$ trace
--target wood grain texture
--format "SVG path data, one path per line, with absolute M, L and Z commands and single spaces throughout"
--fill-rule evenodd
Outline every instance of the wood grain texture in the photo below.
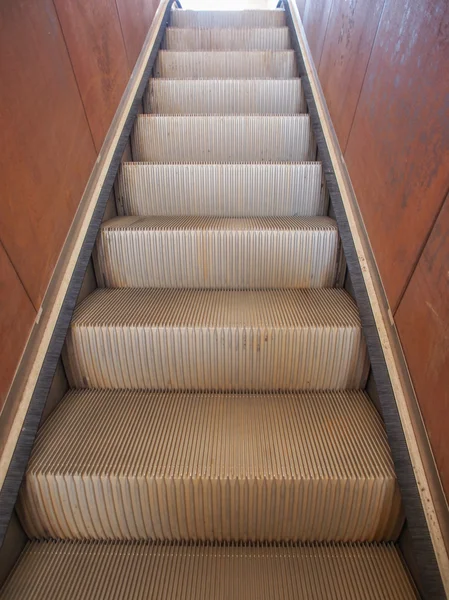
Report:
M 0 339 L 2 340 L 0 356 L 0 412 L 3 406 L 17 366 L 36 316 L 36 312 L 11 263 L 2 245 L 0 243 Z
M 328 22 L 333 0 L 322 0 L 318 2 L 315 0 L 305 0 L 303 12 L 301 15 L 309 44 L 316 67 L 318 69 L 325 39 Z
M 0 79 L 1 83 L 0 110 L 2 126 L 0 130 L 0 145 L 3 150 L 0 165 L 0 238 L 35 307 L 39 307 L 95 159 L 94 147 L 57 17 L 51 0 L 6 0 L 0 4 Z
M 449 447 L 447 435 L 449 428 L 449 388 L 448 384 L 449 360 L 449 197 L 447 197 L 409 284 L 396 313 L 396 323 L 409 367 L 446 495 L 449 499 Z
M 449 71 L 449 5 L 446 0 L 427 0 L 418 3 L 408 0 L 404 3 L 387 0 L 380 23 L 347 147 L 345 157 L 391 306 L 395 309 L 416 263 L 418 256 L 446 193 L 449 183 L 449 121 L 447 117 L 447 100 L 449 93 L 449 78 L 442 76 Z
M 319 75 L 328 106 L 342 150 L 344 151 L 354 117 L 375 36 L 381 15 L 385 0 L 334 0 L 331 8 L 319 69 Z
M 116 0 L 117 9 L 119 14 L 127 57 L 130 70 L 132 70 L 139 54 L 159 3 L 158 0 Z
M 100 149 L 130 75 L 117 9 L 114 0 L 54 0 L 71 60 L 97 151 Z

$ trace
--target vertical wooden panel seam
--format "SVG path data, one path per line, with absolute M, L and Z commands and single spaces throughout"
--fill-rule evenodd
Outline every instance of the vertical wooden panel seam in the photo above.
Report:
M 360 100 L 366 77 L 369 67 L 371 60 L 373 49 L 375 45 L 379 30 L 386 4 L 386 0 L 384 0 L 382 8 L 373 41 L 367 63 L 365 71 L 360 88 L 356 105 L 349 130 L 344 148 L 342 149 L 343 155 L 345 155 L 352 131 Z
M 129 76 L 132 71 L 132 70 L 130 66 L 130 61 L 128 53 L 128 50 L 124 35 L 123 30 L 120 14 L 120 12 L 117 5 L 117 0 L 114 0 L 114 4 L 116 9 L 117 16 L 120 28 L 122 40 L 125 51 L 126 59 L 128 70 L 128 74 Z
M 402 301 L 410 283 L 415 272 L 429 240 L 432 234 L 437 221 L 442 211 L 446 201 L 449 201 L 449 186 L 444 195 L 438 210 L 435 215 L 434 219 L 431 226 L 428 231 L 424 239 L 421 247 L 417 255 L 416 259 L 408 276 L 402 291 L 401 292 L 397 301 L 396 307 L 394 307 L 393 312 L 395 317 L 399 309 Z
M 326 25 L 325 33 L 323 39 L 323 43 L 320 52 L 319 60 L 317 65 L 316 66 L 316 71 L 319 72 L 319 68 L 321 63 L 322 56 L 324 49 L 327 35 L 328 31 L 330 18 L 335 0 L 332 0 L 331 4 L 329 8 L 328 17 Z
M 3 405 L 0 398 L 0 412 L 5 405 L 7 399 L 16 375 L 18 369 L 30 338 L 31 334 L 36 323 L 37 314 L 39 309 L 35 306 L 15 266 L 8 253 L 6 248 L 0 239 L 0 245 L 4 252 L 6 257 L 10 264 L 13 270 L 16 275 L 19 282 L 27 297 L 34 312 L 34 319 L 32 323 L 29 331 L 22 348 L 20 356 L 15 366 L 14 373 L 7 389 L 4 395 L 3 400 Z
M 31 304 L 36 312 L 39 310 L 39 307 L 36 307 L 28 291 L 25 286 L 23 281 L 12 260 L 5 246 L 1 240 L 0 238 L 0 245 L 9 261 L 15 273 Z
M 83 98 L 81 92 L 78 80 L 76 75 L 71 56 L 65 35 L 59 15 L 57 7 L 54 0 L 52 2 L 58 22 L 64 44 L 66 48 L 67 53 L 76 85 L 85 117 L 87 124 L 90 133 L 94 151 L 97 157 L 98 154 L 90 122 L 87 113 Z

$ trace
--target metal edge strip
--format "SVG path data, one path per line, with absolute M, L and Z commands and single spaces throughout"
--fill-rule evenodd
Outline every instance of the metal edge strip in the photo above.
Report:
M 303 86 L 332 204 L 334 209 L 368 347 L 372 368 L 394 461 L 418 566 L 422 575 L 422 586 L 427 598 L 445 598 L 449 591 L 449 559 L 446 545 L 448 526 L 447 506 L 411 380 L 394 323 L 357 201 L 332 123 L 320 82 L 311 55 L 297 6 L 294 0 L 283 0 Z
M 139 56 L 114 117 L 87 184 L 43 302 L 40 317 L 30 337 L 6 401 L 16 403 L 17 407 L 8 431 L 2 432 L 5 437 L 0 465 L 0 548 L 3 542 L 30 454 L 67 331 L 109 196 L 135 119 L 167 25 L 173 0 L 161 0 Z

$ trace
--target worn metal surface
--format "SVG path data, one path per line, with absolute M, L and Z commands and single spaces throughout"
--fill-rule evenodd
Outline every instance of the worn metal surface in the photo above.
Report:
M 87 600 L 151 598 L 156 600 L 179 599 L 179 590 L 183 590 L 183 598 L 221 600 L 223 596 L 248 600 L 272 600 L 282 590 L 283 596 L 302 600 L 411 600 L 418 596 L 403 565 L 400 554 L 393 544 L 372 545 L 368 544 L 279 546 L 255 545 L 185 545 L 138 543 L 101 544 L 97 543 L 34 542 L 29 545 L 2 596 L 5 600 L 21 600 L 33 592 L 33 600 L 46 600 L 50 598 L 83 598 Z M 42 574 L 37 580 L 35 573 Z
M 157 77 L 183 79 L 195 78 L 224 79 L 235 78 L 239 79 L 258 78 L 286 79 L 299 76 L 293 51 L 209 51 L 182 52 L 161 50 L 158 54 L 153 74 Z
M 269 115 L 181 116 L 139 115 L 135 122 L 132 139 L 132 148 L 134 160 L 158 163 L 195 162 L 219 163 L 270 162 L 294 162 L 314 160 L 316 155 L 316 144 L 312 134 L 308 115 L 279 116 Z
M 250 216 L 313 216 L 326 214 L 328 201 L 320 162 L 309 163 L 271 164 L 166 164 L 128 163 L 122 164 L 118 179 L 117 207 L 120 215 L 150 215 L 173 216 L 180 215 L 241 217 Z
M 303 93 L 300 79 L 274 80 L 256 80 L 252 79 L 244 80 L 171 80 L 159 78 L 153 78 L 149 82 L 145 97 L 145 109 L 147 113 L 168 114 L 275 114 L 287 114 L 306 113 L 307 109 Z
M 171 15 L 170 25 L 173 27 L 192 28 L 232 28 L 236 27 L 241 28 L 253 28 L 282 27 L 286 25 L 285 12 L 282 10 L 244 10 L 228 11 L 222 10 L 214 11 L 174 10 Z
M 105 287 L 156 287 L 230 289 L 251 289 L 333 287 L 338 280 L 342 259 L 336 222 L 326 217 L 283 217 L 227 218 L 205 217 L 120 217 L 103 223 L 96 245 L 96 276 L 98 284 Z
M 241 541 L 378 541 L 396 539 L 402 524 L 401 502 L 385 433 L 378 413 L 367 397 L 359 391 L 282 394 L 183 394 L 92 390 L 71 392 L 41 430 L 31 457 L 19 503 L 19 514 L 30 537 L 73 539 L 143 539 Z
M 225 29 L 184 29 L 169 27 L 166 31 L 162 45 L 163 49 L 175 51 L 216 50 L 226 50 L 230 51 L 245 50 L 286 50 L 291 48 L 289 31 L 287 27 L 279 28 L 259 28 L 247 29 L 243 28 Z
M 251 291 L 229 291 L 166 289 L 104 289 L 96 291 L 77 307 L 66 343 L 66 364 L 73 387 L 222 390 L 335 389 L 364 387 L 367 371 L 367 356 L 356 305 L 345 291 L 337 289 Z

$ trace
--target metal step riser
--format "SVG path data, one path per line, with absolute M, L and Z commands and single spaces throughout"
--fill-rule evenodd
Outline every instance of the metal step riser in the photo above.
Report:
M 66 343 L 66 364 L 72 387 L 187 390 L 256 390 L 339 389 L 364 387 L 367 373 L 367 355 L 356 307 L 344 290 L 325 289 L 240 292 L 196 290 L 160 289 L 101 289 L 87 298 L 77 309 Z
M 258 216 L 311 216 L 327 214 L 328 197 L 320 163 L 293 164 L 196 164 L 168 165 L 126 163 L 121 166 L 118 179 L 117 207 L 119 215 L 200 216 L 243 217 Z
M 154 287 L 228 289 L 310 288 L 333 287 L 337 282 L 341 257 L 338 232 L 335 222 L 326 219 L 312 227 L 306 220 L 301 224 L 298 219 L 284 220 L 270 219 L 270 224 L 261 223 L 259 219 L 245 219 L 236 224 L 228 221 L 227 228 L 211 229 L 214 224 L 212 219 L 201 218 L 167 219 L 144 219 L 129 225 L 127 218 L 104 224 L 97 242 L 95 257 L 97 281 L 101 287 Z
M 140 115 L 137 119 L 133 131 L 132 142 L 133 156 L 135 160 L 155 163 L 196 162 L 216 163 L 273 162 L 296 162 L 314 160 L 316 155 L 316 144 L 311 131 L 309 115 L 285 116 L 166 116 Z
M 285 10 L 262 10 L 212 11 L 175 10 L 171 12 L 170 27 L 189 28 L 253 28 L 282 27 L 286 26 Z
M 273 114 L 278 115 L 285 114 L 290 115 L 308 112 L 306 105 L 300 79 L 278 80 L 178 80 L 150 79 L 145 98 L 145 113 L 177 115 L 210 114 L 214 115 L 223 114 Z
M 263 50 L 270 50 L 274 51 L 291 49 L 290 37 L 288 27 L 283 28 L 253 29 L 238 28 L 234 29 L 190 29 L 170 28 L 166 30 L 162 45 L 163 49 L 175 51 L 218 50 L 240 51 Z
M 362 392 L 246 395 L 126 393 L 94 391 L 70 393 L 39 436 L 28 470 L 21 496 L 20 515 L 31 537 L 73 539 L 139 539 L 257 541 L 374 541 L 395 539 L 403 522 L 400 497 L 385 433 L 376 410 Z
M 46 600 L 50 598 L 95 600 L 118 598 L 164 600 L 182 598 L 186 600 L 204 598 L 215 600 L 226 598 L 252 600 L 294 599 L 301 600 L 339 600 L 350 599 L 416 600 L 417 594 L 402 561 L 400 554 L 394 545 L 294 546 L 177 545 L 168 544 L 130 543 L 115 544 L 34 542 L 28 545 L 4 591 L 3 599 L 20 600 L 31 597 L 35 600 Z
M 163 50 L 158 53 L 154 68 L 154 76 L 172 79 L 249 79 L 253 78 L 274 79 L 283 79 L 299 77 L 295 59 L 294 51 L 235 51 L 231 52 L 211 51 L 181 52 Z

